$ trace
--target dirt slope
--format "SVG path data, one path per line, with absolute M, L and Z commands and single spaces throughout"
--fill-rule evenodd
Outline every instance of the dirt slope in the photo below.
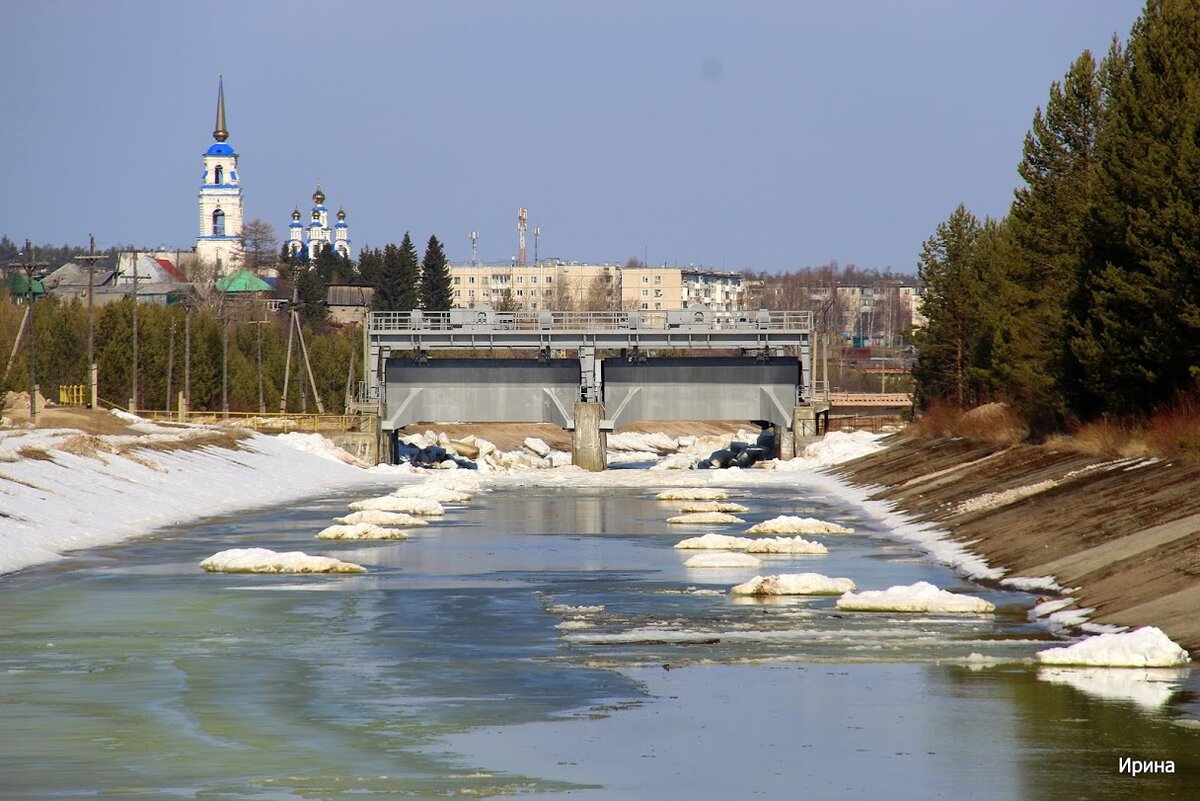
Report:
M 887 450 L 842 466 L 837 471 L 855 484 L 879 487 L 873 497 L 890 501 L 899 509 L 937 525 L 987 559 L 992 566 L 1009 568 L 1009 576 L 1056 576 L 1060 586 L 1081 588 L 1073 594 L 1083 607 L 1095 607 L 1092 621 L 1132 626 L 1157 625 L 1195 655 L 1200 655 L 1200 466 L 1138 460 L 1106 460 L 1045 446 L 1002 446 L 957 439 L 929 439 L 901 433 Z

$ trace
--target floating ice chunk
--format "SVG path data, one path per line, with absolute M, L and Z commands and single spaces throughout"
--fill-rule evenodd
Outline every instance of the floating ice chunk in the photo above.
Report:
M 532 437 L 526 437 L 523 442 L 524 446 L 539 457 L 547 457 L 552 452 L 550 447 L 543 439 Z
M 411 527 L 428 526 L 428 521 L 405 513 L 376 510 L 353 511 L 351 514 L 334 519 L 337 524 L 352 525 L 362 523 L 393 527 Z
M 1167 703 L 1188 675 L 1188 670 L 1181 668 L 1129 668 L 1115 670 L 1099 667 L 1081 667 L 1062 666 L 1058 667 L 1039 667 L 1036 675 L 1039 680 L 1068 685 L 1088 695 L 1102 699 L 1128 701 L 1149 709 L 1159 708 Z
M 579 605 L 557 604 L 549 607 L 547 611 L 553 614 L 566 615 L 595 614 L 603 612 L 605 608 L 604 605 Z
M 472 494 L 437 484 L 430 483 L 411 487 L 403 487 L 397 490 L 392 494 L 398 497 L 424 498 L 442 503 L 461 503 L 471 500 Z
M 745 549 L 747 553 L 806 555 L 820 555 L 827 554 L 828 550 L 826 546 L 818 542 L 806 540 L 799 536 L 793 537 L 772 537 L 751 539 L 750 543 Z
M 662 491 L 655 496 L 657 500 L 707 500 L 716 501 L 728 499 L 728 494 L 725 490 L 717 488 L 678 488 Z
M 730 589 L 730 595 L 840 595 L 855 590 L 855 583 L 850 578 L 832 578 L 816 573 L 801 573 L 797 574 L 782 574 L 766 576 L 757 576 L 742 584 L 737 585 Z
M 1157 627 L 1146 626 L 1131 632 L 1095 635 L 1067 647 L 1050 648 L 1036 653 L 1037 659 L 1044 664 L 1067 665 L 1081 665 L 1105 667 L 1167 667 L 1188 663 L 1190 659 L 1189 653 L 1173 641 Z
M 390 528 L 371 523 L 361 522 L 350 524 L 338 524 L 329 526 L 322 530 L 316 535 L 318 539 L 373 540 L 388 540 L 405 539 L 409 537 L 408 533 L 398 528 Z
M 755 534 L 806 534 L 810 535 L 823 534 L 837 534 L 852 533 L 853 529 L 836 524 L 811 518 L 783 515 L 752 526 L 747 532 Z
M 683 513 L 699 513 L 712 512 L 735 513 L 743 513 L 749 511 L 749 508 L 741 504 L 729 502 L 715 501 L 692 501 L 684 503 L 680 511 Z
M 671 524 L 723 524 L 742 523 L 746 521 L 733 515 L 721 512 L 702 512 L 683 514 L 669 518 L 667 522 Z
M 710 533 L 699 537 L 694 537 L 685 539 L 676 544 L 673 548 L 680 549 L 711 550 L 746 550 L 749 545 L 755 542 L 753 538 Z
M 991 613 L 995 608 L 994 604 L 980 598 L 957 594 L 942 590 L 927 582 L 918 582 L 912 585 L 897 585 L 885 590 L 845 594 L 837 602 L 837 608 L 850 611 L 916 612 Z
M 367 571 L 363 566 L 329 557 L 311 556 L 302 552 L 277 552 L 263 548 L 231 549 L 219 552 L 202 561 L 200 565 L 205 571 L 224 573 L 362 573 Z
M 435 487 L 468 493 L 480 492 L 482 486 L 481 482 L 467 474 L 461 472 L 453 475 L 438 474 L 431 477 L 425 484 L 415 485 L 419 487 Z M 394 494 L 408 494 L 402 491 L 412 485 L 407 485 L 398 489 Z
M 425 516 L 440 516 L 444 515 L 444 509 L 439 502 L 425 498 L 403 497 L 391 495 L 353 502 L 348 505 L 350 509 L 356 511 L 367 511 L 371 510 L 401 512 Z
M 698 554 L 687 559 L 684 563 L 684 567 L 695 568 L 761 567 L 762 562 L 758 559 L 745 553 L 726 551 L 718 551 L 716 552 Z

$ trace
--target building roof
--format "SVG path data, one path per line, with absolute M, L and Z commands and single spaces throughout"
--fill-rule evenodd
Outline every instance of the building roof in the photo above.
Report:
M 241 269 L 222 277 L 216 281 L 216 288 L 222 292 L 231 293 L 249 293 L 267 291 L 271 289 L 270 285 L 247 270 Z
M 326 303 L 331 306 L 346 306 L 357 307 L 370 305 L 375 291 L 373 287 L 357 285 L 330 285 L 327 289 Z
M 155 258 L 154 261 L 163 268 L 163 269 L 171 278 L 180 283 L 186 283 L 187 279 L 179 269 L 167 259 L 159 258 Z

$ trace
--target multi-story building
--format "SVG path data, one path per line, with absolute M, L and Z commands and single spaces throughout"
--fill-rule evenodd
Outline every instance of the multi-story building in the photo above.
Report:
M 693 304 L 705 305 L 716 311 L 737 311 L 743 308 L 745 293 L 741 275 L 677 267 L 623 267 L 612 264 L 587 264 L 563 262 L 555 260 L 528 265 L 462 265 L 450 267 L 454 305 L 461 307 L 486 304 L 494 306 L 510 301 L 519 309 L 592 310 L 635 309 L 652 311 L 680 309 Z

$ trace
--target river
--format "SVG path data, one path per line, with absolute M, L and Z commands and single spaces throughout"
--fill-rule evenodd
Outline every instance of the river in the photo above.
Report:
M 520 794 L 591 799 L 856 798 L 1101 799 L 1194 797 L 1200 774 L 1200 730 L 1179 720 L 1198 717 L 1199 677 L 1189 670 L 1049 670 L 1030 663 L 1053 635 L 1026 619 L 1034 596 L 973 584 L 929 560 L 852 502 L 798 475 L 757 485 L 743 478 L 729 490 L 748 524 L 783 514 L 812 516 L 853 527 L 855 534 L 824 536 L 828 556 L 770 557 L 762 568 L 689 569 L 674 542 L 716 528 L 667 525 L 675 509 L 653 499 L 662 474 L 614 470 L 625 486 L 538 486 L 536 481 L 504 480 L 400 543 L 326 543 L 312 538 L 365 489 L 157 531 L 134 541 L 0 578 L 0 798 L 321 799 L 473 797 Z M 995 602 L 995 615 L 971 616 L 843 613 L 829 597 L 762 602 L 733 599 L 724 590 L 756 574 L 809 571 L 853 578 L 862 589 L 925 581 Z M 197 564 L 218 549 L 249 546 L 332 554 L 367 566 L 364 576 L 206 575 Z M 1121 773 L 1122 758 L 1172 763 L 1175 773 Z

